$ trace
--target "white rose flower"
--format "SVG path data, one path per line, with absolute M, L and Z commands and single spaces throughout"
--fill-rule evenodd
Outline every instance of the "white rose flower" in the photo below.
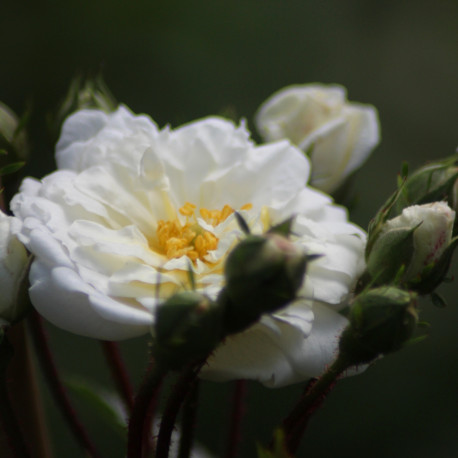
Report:
M 410 230 L 416 227 L 413 237 L 414 251 L 406 272 L 406 278 L 413 280 L 420 276 L 427 267 L 436 263 L 450 244 L 452 239 L 453 227 L 455 219 L 455 211 L 450 208 L 446 202 L 434 202 L 421 205 L 415 205 L 405 208 L 399 216 L 387 221 L 384 225 L 380 234 L 380 239 L 392 231 L 403 229 Z
M 310 155 L 312 166 L 311 185 L 326 192 L 332 192 L 342 184 L 346 177 L 364 162 L 380 139 L 379 124 L 376 110 L 373 106 L 347 102 L 345 88 L 335 85 L 306 84 L 286 87 L 274 94 L 261 105 L 255 117 L 256 126 L 262 137 L 268 142 L 286 138 Z
M 229 251 L 242 236 L 233 211 L 241 213 L 255 234 L 295 214 L 294 242 L 311 254 L 318 253 L 324 256 L 310 264 L 301 292 L 306 299 L 264 318 L 249 330 L 230 338 L 216 351 L 203 373 L 204 377 L 221 380 L 250 377 L 269 385 L 283 385 L 318 375 L 334 357 L 338 336 L 348 321 L 337 312 L 343 307 L 356 280 L 364 268 L 365 233 L 348 221 L 345 210 L 333 204 L 328 196 L 304 186 L 309 174 L 309 163 L 302 153 L 287 141 L 257 146 L 250 140 L 248 131 L 220 118 L 209 118 L 191 123 L 175 130 L 159 130 L 148 118 L 132 114 L 123 106 L 112 115 L 91 109 L 78 112 L 66 120 L 57 149 L 57 159 L 60 169 L 41 180 L 26 179 L 12 202 L 13 211 L 22 222 L 19 236 L 35 256 L 30 275 L 32 302 L 41 314 L 58 326 L 78 334 L 106 340 L 124 339 L 148 332 L 153 324 L 156 307 L 173 293 L 190 288 L 187 269 L 193 268 L 197 290 L 215 298 L 223 285 L 223 265 Z
M 6 215 L 0 210 L 0 289 L 1 293 L 0 298 L 0 325 L 5 325 L 10 324 L 20 317 L 26 304 L 22 296 L 26 288 L 25 284 L 28 265 L 28 256 L 25 248 L 22 244 L 12 232 L 12 226 L 14 218 Z

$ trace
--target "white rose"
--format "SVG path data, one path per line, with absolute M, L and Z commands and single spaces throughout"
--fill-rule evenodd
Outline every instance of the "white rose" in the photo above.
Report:
M 380 139 L 379 124 L 376 110 L 373 106 L 351 103 L 346 100 L 346 91 L 343 87 L 332 85 L 307 84 L 286 87 L 273 95 L 262 104 L 257 113 L 255 120 L 258 131 L 265 140 L 272 141 L 287 138 L 310 156 L 312 163 L 311 185 L 326 192 L 332 192 L 342 184 L 346 177 L 364 162 Z
M 12 323 L 20 317 L 26 304 L 22 295 L 27 287 L 22 283 L 26 280 L 26 276 L 28 265 L 28 256 L 25 248 L 22 244 L 12 232 L 12 226 L 14 218 L 6 215 L 0 210 L 0 289 L 1 293 L 0 298 L 0 325 Z
M 158 305 L 175 292 L 190 288 L 187 270 L 192 265 L 198 290 L 214 298 L 223 286 L 223 265 L 228 252 L 242 235 L 233 212 L 237 209 L 247 221 L 253 233 L 260 233 L 295 213 L 294 241 L 308 252 L 324 255 L 310 266 L 302 288 L 304 300 L 262 320 L 247 331 L 230 338 L 216 351 L 203 373 L 204 377 L 221 380 L 249 377 L 270 385 L 283 385 L 318 375 L 335 356 L 338 336 L 348 321 L 337 312 L 343 307 L 356 280 L 364 268 L 365 233 L 348 221 L 345 210 L 333 204 L 328 196 L 304 186 L 309 174 L 309 163 L 301 152 L 286 141 L 257 146 L 250 140 L 248 131 L 220 118 L 209 118 L 191 123 L 175 130 L 158 130 L 148 118 L 135 116 L 123 107 L 111 115 L 93 110 L 80 111 L 66 120 L 57 149 L 58 170 L 42 180 L 26 179 L 12 202 L 14 213 L 22 222 L 20 238 L 35 256 L 30 275 L 32 302 L 39 312 L 58 326 L 81 335 L 110 340 L 129 338 L 149 331 Z
M 450 208 L 445 202 L 435 202 L 422 205 L 415 205 L 405 208 L 399 216 L 387 221 L 384 225 L 380 234 L 380 239 L 386 234 L 393 230 L 405 229 L 409 230 L 416 227 L 413 236 L 414 251 L 406 272 L 406 278 L 410 280 L 414 280 L 421 275 L 426 268 L 436 263 L 450 244 L 452 239 L 453 227 L 455 219 L 455 211 Z

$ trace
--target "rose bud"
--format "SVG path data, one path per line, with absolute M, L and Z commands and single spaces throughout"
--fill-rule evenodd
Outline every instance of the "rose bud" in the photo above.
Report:
M 456 245 L 456 240 L 452 240 L 452 235 L 455 216 L 455 212 L 444 202 L 435 202 L 430 204 L 416 205 L 404 209 L 401 215 L 385 222 L 381 228 L 376 239 L 367 255 L 367 269 L 376 284 L 398 281 L 424 294 L 433 290 L 444 278 L 454 249 Z
M 0 289 L 1 293 L 0 300 L 0 325 L 10 325 L 21 319 L 24 314 L 29 303 L 27 296 L 28 283 L 27 278 L 29 259 L 26 249 L 12 232 L 11 227 L 14 218 L 7 215 L 0 211 Z
M 24 160 L 28 155 L 28 145 L 27 136 L 23 125 L 23 121 L 8 107 L 4 104 L 0 102 L 0 149 L 6 150 L 6 152 L 14 154 L 13 155 L 14 160 Z
M 259 319 L 262 314 L 276 311 L 294 300 L 304 280 L 307 262 L 316 256 L 308 256 L 299 248 L 287 238 L 275 233 L 270 233 L 263 236 L 250 235 L 240 242 L 232 251 L 227 258 L 224 271 L 226 281 L 226 285 L 218 300 L 225 305 L 226 311 L 224 322 L 225 329 L 230 333 L 239 331 L 249 326 Z
M 418 319 L 416 308 L 416 294 L 393 287 L 381 287 L 361 293 L 354 302 L 349 317 L 350 323 L 342 334 L 339 345 L 341 351 L 349 362 L 353 364 L 365 364 L 380 356 L 399 350 L 411 338 L 416 326 Z
M 346 91 L 343 87 L 335 85 L 306 84 L 287 87 L 274 94 L 262 104 L 257 113 L 255 121 L 257 128 L 264 140 L 269 141 L 288 139 L 310 157 L 312 164 L 311 185 L 328 193 L 337 189 L 351 173 L 361 165 L 379 142 L 380 132 L 377 111 L 373 106 L 347 102 Z

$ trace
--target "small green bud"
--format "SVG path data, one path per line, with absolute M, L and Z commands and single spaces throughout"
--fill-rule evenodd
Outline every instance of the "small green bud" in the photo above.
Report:
M 65 98 L 59 107 L 56 113 L 48 117 L 49 128 L 53 137 L 57 138 L 62 124 L 67 117 L 78 110 L 87 109 L 98 109 L 108 113 L 116 110 L 118 103 L 108 88 L 101 76 L 93 78 L 84 78 L 78 75 L 72 82 Z
M 275 233 L 269 233 L 262 236 L 249 235 L 232 250 L 226 261 L 224 273 L 225 273 L 226 285 L 218 300 L 224 305 L 226 316 L 224 321 L 225 329 L 229 332 L 237 332 L 256 322 L 262 314 L 273 312 L 293 301 L 303 282 L 307 263 L 312 257 L 307 255 L 287 238 Z
M 172 370 L 181 369 L 184 364 L 204 357 L 212 351 L 222 338 L 221 323 L 221 308 L 213 301 L 206 296 L 193 291 L 183 291 L 175 294 L 158 307 L 156 314 L 153 332 L 155 339 L 155 355 L 159 364 Z
M 392 287 L 380 287 L 361 293 L 356 299 L 352 307 L 349 318 L 350 322 L 340 338 L 340 350 L 351 364 L 365 364 L 378 357 L 399 350 L 411 338 L 416 327 L 418 319 L 416 308 L 417 302 L 415 293 Z
M 8 154 L 8 164 L 17 161 L 23 161 L 28 155 L 29 150 L 26 132 L 24 126 L 24 119 L 21 120 L 11 109 L 4 104 L 0 102 L 0 150 L 3 152 Z M 2 160 L 0 165 L 4 168 L 6 162 Z

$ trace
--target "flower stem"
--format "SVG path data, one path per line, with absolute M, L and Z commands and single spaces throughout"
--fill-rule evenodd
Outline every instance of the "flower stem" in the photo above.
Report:
M 188 393 L 194 386 L 198 373 L 200 370 L 206 359 L 187 365 L 181 374 L 166 404 L 161 423 L 158 439 L 156 453 L 156 458 L 167 458 L 168 454 L 173 430 L 179 410 Z
M 0 343 L 0 425 L 6 437 L 8 445 L 14 457 L 19 458 L 27 458 L 30 456 L 27 449 L 20 427 L 13 409 L 11 403 L 7 387 L 7 368 L 13 354 L 13 350 L 5 335 Z
M 232 407 L 230 429 L 229 434 L 229 438 L 227 446 L 226 458 L 233 458 L 237 457 L 238 447 L 241 437 L 241 421 L 245 411 L 244 401 L 246 394 L 246 380 L 237 380 L 235 383 L 235 387 L 232 399 Z
M 302 397 L 287 417 L 283 420 L 282 427 L 285 433 L 286 447 L 290 453 L 295 453 L 299 445 L 301 437 L 305 431 L 308 421 L 317 408 L 319 407 L 335 384 L 338 378 L 350 365 L 345 357 L 340 353 L 338 357 L 322 376 L 318 379 Z
M 73 408 L 67 393 L 62 383 L 52 354 L 49 346 L 46 332 L 41 317 L 36 311 L 32 311 L 30 315 L 29 323 L 36 350 L 37 356 L 40 362 L 46 380 L 54 398 L 70 428 L 76 440 L 80 445 L 88 454 L 91 458 L 96 458 L 100 457 L 85 428 L 78 418 L 76 412 Z
M 194 439 L 195 428 L 197 412 L 199 388 L 199 381 L 196 379 L 192 390 L 187 398 L 183 407 L 180 443 L 178 458 L 189 458 L 190 456 Z
M 147 439 L 149 439 L 145 430 L 145 425 L 151 422 L 152 415 L 147 415 L 151 407 L 155 402 L 155 396 L 167 372 L 157 365 L 152 357 L 143 381 L 135 398 L 131 416 L 129 421 L 128 438 L 128 445 L 127 458 L 142 458 L 144 450 L 149 449 Z
M 8 338 L 14 350 L 14 355 L 8 367 L 7 376 L 9 380 L 9 384 L 8 388 L 13 408 L 18 414 L 21 428 L 27 441 L 28 448 L 33 451 L 34 458 L 49 458 L 52 456 L 47 425 L 45 419 L 44 407 L 42 400 L 42 395 L 39 389 L 37 377 L 37 369 L 32 352 L 32 348 L 30 338 L 30 331 L 26 325 L 25 319 L 17 323 L 8 330 Z
M 100 341 L 107 362 L 111 372 L 112 376 L 123 401 L 128 412 L 131 412 L 133 407 L 133 388 L 128 373 L 124 364 L 118 344 L 116 342 L 108 341 Z

